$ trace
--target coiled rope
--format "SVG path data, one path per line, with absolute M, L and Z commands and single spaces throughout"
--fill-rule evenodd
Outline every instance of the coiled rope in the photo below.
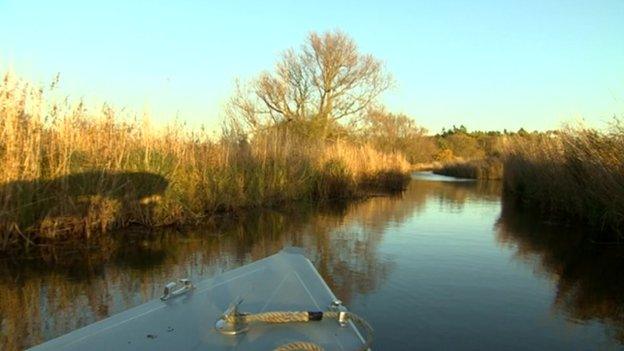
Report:
M 330 311 L 321 312 L 305 311 L 275 311 L 253 314 L 233 314 L 225 317 L 228 323 L 250 323 L 259 322 L 275 324 L 284 323 L 294 323 L 314 321 L 319 321 L 325 318 L 339 320 L 342 312 L 347 321 L 349 320 L 362 327 L 365 332 L 365 341 L 363 345 L 355 351 L 364 351 L 369 349 L 372 344 L 373 338 L 373 330 L 366 320 L 355 314 L 350 312 Z M 278 346 L 274 351 L 325 351 L 320 345 L 313 342 L 298 341 Z

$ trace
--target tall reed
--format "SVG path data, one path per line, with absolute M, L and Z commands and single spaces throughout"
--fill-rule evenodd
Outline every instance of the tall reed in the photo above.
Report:
M 504 190 L 507 195 L 540 212 L 545 216 L 568 222 L 583 222 L 605 233 L 610 233 L 622 240 L 624 233 L 624 128 L 620 122 L 616 121 L 609 130 L 603 132 L 590 129 L 576 128 L 567 128 L 557 133 L 537 135 L 512 139 L 507 147 L 504 165 Z
M 163 130 L 152 129 L 147 120 L 105 105 L 98 109 L 91 109 L 81 102 L 48 98 L 49 91 L 7 74 L 0 83 L 0 221 L 0 250 L 40 244 L 42 240 L 76 239 L 135 223 L 154 226 L 194 221 L 217 212 L 238 210 L 247 207 L 270 206 L 293 200 L 319 200 L 360 195 L 371 188 L 402 188 L 406 182 L 409 165 L 401 155 L 380 153 L 368 145 L 357 145 L 339 141 L 328 142 L 297 139 L 286 131 L 269 130 L 250 137 L 225 133 L 215 141 L 203 132 L 192 132 L 178 125 L 172 125 Z
M 503 176 L 503 164 L 499 157 L 490 157 L 485 159 L 469 160 L 467 161 L 463 160 L 447 162 L 442 164 L 433 170 L 433 173 L 461 178 L 485 180 L 500 180 Z

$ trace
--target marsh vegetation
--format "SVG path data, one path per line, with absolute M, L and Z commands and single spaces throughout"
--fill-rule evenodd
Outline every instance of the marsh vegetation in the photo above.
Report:
M 504 164 L 504 191 L 506 196 L 515 200 L 522 206 L 534 209 L 547 219 L 558 222 L 577 225 L 588 225 L 598 233 L 594 240 L 622 240 L 624 232 L 624 127 L 620 121 L 614 120 L 610 128 L 604 131 L 582 128 L 567 128 L 554 133 L 535 134 L 511 140 L 507 149 Z
M 7 73 L 0 83 L 0 188 L 0 251 L 37 248 L 58 242 L 83 238 L 133 224 L 139 224 L 152 227 L 200 221 L 217 213 L 237 211 L 248 208 L 274 206 L 293 201 L 322 201 L 331 199 L 359 197 L 371 192 L 403 189 L 408 179 L 409 164 L 401 152 L 379 149 L 357 138 L 350 124 L 361 117 L 390 82 L 380 63 L 371 56 L 359 54 L 353 41 L 342 33 L 328 33 L 321 36 L 313 33 L 300 51 L 287 51 L 278 62 L 274 73 L 261 75 L 250 83 L 245 96 L 239 91 L 232 98 L 227 120 L 219 137 L 212 137 L 208 131 L 190 131 L 177 123 L 161 129 L 151 127 L 148 119 L 108 105 L 94 108 L 85 102 L 50 97 L 57 80 L 49 88 L 33 85 Z

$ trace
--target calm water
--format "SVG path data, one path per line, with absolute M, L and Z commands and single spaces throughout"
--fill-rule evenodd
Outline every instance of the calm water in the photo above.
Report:
M 110 240 L 102 244 L 104 251 L 63 253 L 62 264 L 0 261 L 0 349 L 20 349 L 49 339 L 159 296 L 165 282 L 184 276 L 201 279 L 275 253 L 287 244 L 303 247 L 331 288 L 350 308 L 370 321 L 376 331 L 375 349 L 382 350 L 433 349 L 532 349 L 556 350 L 621 349 L 624 339 L 624 250 L 614 246 L 585 244 L 577 230 L 542 223 L 500 203 L 500 184 L 459 181 L 424 173 L 415 175 L 407 191 L 399 196 L 373 198 L 362 202 L 312 208 L 303 206 L 286 210 L 251 213 L 239 218 L 224 218 L 193 232 L 168 231 L 147 239 L 136 233 L 119 233 L 123 240 Z

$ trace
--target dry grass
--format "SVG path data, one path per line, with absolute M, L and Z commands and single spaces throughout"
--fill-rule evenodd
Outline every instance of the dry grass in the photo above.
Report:
M 215 141 L 204 133 L 190 132 L 179 126 L 173 125 L 161 131 L 154 130 L 146 120 L 106 106 L 96 110 L 87 109 L 84 104 L 46 98 L 46 91 L 6 74 L 0 85 L 0 234 L 0 250 L 41 244 L 42 240 L 76 239 L 135 223 L 156 226 L 194 221 L 219 211 L 231 211 L 248 207 L 270 206 L 293 200 L 319 200 L 360 195 L 370 187 L 400 188 L 405 185 L 409 164 L 398 154 L 383 154 L 366 145 L 354 145 L 339 141 L 327 142 L 298 140 L 285 131 L 269 131 L 247 138 L 227 134 Z
M 487 180 L 500 180 L 503 176 L 503 166 L 501 160 L 495 157 L 489 157 L 491 158 L 466 161 L 456 161 L 444 163 L 440 167 L 433 170 L 433 172 L 437 174 L 461 178 Z
M 412 164 L 412 171 L 417 172 L 427 171 L 431 171 L 442 168 L 443 163 L 438 161 L 432 161 L 430 162 L 424 162 L 416 163 Z
M 605 233 L 613 233 L 621 239 L 624 231 L 624 128 L 617 120 L 609 131 L 604 132 L 588 129 L 566 129 L 556 134 L 518 138 L 511 140 L 506 149 L 504 183 L 505 194 L 517 198 L 522 203 L 538 210 L 546 216 L 567 222 L 583 222 Z

